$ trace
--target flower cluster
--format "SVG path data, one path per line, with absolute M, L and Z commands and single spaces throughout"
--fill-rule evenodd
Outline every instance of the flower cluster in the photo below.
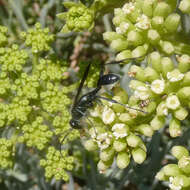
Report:
M 185 190 L 190 188 L 190 158 L 188 150 L 185 147 L 181 146 L 174 146 L 171 151 L 172 155 L 178 160 L 177 164 L 168 164 L 165 166 L 157 173 L 156 178 L 159 180 L 165 181 L 169 182 L 169 186 L 170 190 Z
M 125 106 L 120 105 L 103 101 L 102 102 L 104 106 L 100 105 L 96 105 L 95 109 L 90 112 L 94 125 L 89 131 L 92 139 L 86 141 L 85 146 L 89 151 L 100 149 L 100 160 L 98 164 L 99 170 L 103 172 L 109 167 L 110 167 L 116 157 L 116 162 L 118 167 L 122 169 L 126 168 L 130 162 L 131 156 L 137 164 L 141 163 L 145 160 L 146 156 L 146 147 L 140 136 L 140 135 L 144 135 L 148 137 L 151 137 L 153 133 L 153 130 L 149 124 L 143 123 L 145 116 L 144 112 L 141 112 L 140 108 L 136 106 L 129 108 L 127 104 L 128 98 L 126 92 L 117 86 L 114 90 L 115 94 L 113 99 L 125 105 Z
M 178 64 L 175 67 L 174 61 L 170 58 L 161 56 L 158 52 L 154 52 L 149 55 L 148 62 L 148 67 L 144 68 L 134 65 L 130 69 L 129 75 L 135 78 L 137 80 L 131 80 L 129 86 L 134 92 L 131 98 L 133 103 L 139 104 L 143 101 L 149 102 L 153 101 L 156 102 L 156 109 L 155 107 L 156 114 L 150 123 L 152 129 L 157 130 L 164 126 L 165 120 L 170 113 L 172 114 L 172 118 L 170 122 L 169 128 L 169 132 L 172 137 L 176 137 L 181 135 L 182 131 L 181 132 L 180 121 L 185 120 L 189 113 L 188 112 L 190 92 L 189 82 L 190 80 L 190 57 L 187 55 L 176 56 Z
M 54 177 L 57 179 L 63 179 L 68 180 L 68 175 L 64 172 L 64 168 L 68 170 L 72 169 L 73 158 L 66 155 L 68 154 L 63 151 L 64 159 L 56 157 L 61 157 L 59 152 L 52 148 L 49 149 L 50 144 L 60 144 L 70 128 L 69 123 L 70 116 L 68 108 L 71 103 L 71 101 L 66 94 L 73 91 L 76 87 L 76 85 L 65 86 L 62 82 L 66 77 L 65 73 L 67 69 L 65 62 L 57 59 L 56 60 L 54 55 L 43 57 L 39 53 L 46 51 L 50 49 L 49 43 L 53 40 L 53 36 L 48 33 L 48 29 L 42 29 L 40 25 L 36 24 L 35 28 L 21 34 L 25 41 L 25 45 L 31 47 L 26 51 L 15 44 L 4 46 L 1 43 L 0 54 L 0 127 L 11 135 L 15 139 L 14 143 L 8 139 L 0 138 L 1 159 L 2 161 L 0 166 L 3 168 L 13 167 L 13 155 L 10 151 L 15 149 L 17 143 L 22 143 L 35 150 L 41 151 L 43 155 L 48 149 L 47 155 L 43 163 L 45 163 L 47 178 L 50 179 Z M 68 136 L 69 141 L 75 139 L 79 134 L 74 129 Z M 52 167 L 60 168 L 59 174 L 57 171 L 50 169 Z M 6 31 L 4 27 L 0 27 L 0 34 Z M 55 161 L 61 159 L 57 166 L 51 159 Z M 53 171 L 53 173 L 48 174 L 49 171 Z
M 14 148 L 12 139 L 10 139 L 0 138 L 0 157 L 1 161 L 0 163 L 0 167 L 4 169 L 9 168 L 11 168 L 13 165 L 13 156 L 15 151 Z
M 36 23 L 35 27 L 34 29 L 30 29 L 26 32 L 22 32 L 21 35 L 21 37 L 25 40 L 25 44 L 30 47 L 32 47 L 32 52 L 34 53 L 38 53 L 44 51 L 48 51 L 50 48 L 49 44 L 54 40 L 54 36 L 51 34 L 52 35 L 47 34 L 49 33 L 49 29 L 48 28 L 42 29 L 40 23 Z
M 61 32 L 65 33 L 66 32 L 73 31 L 77 31 L 75 32 L 86 30 L 84 29 L 91 30 L 94 26 L 94 20 L 95 14 L 94 10 L 87 7 L 81 3 L 66 2 L 65 1 L 64 6 L 69 9 L 68 12 L 61 13 L 57 15 L 61 20 L 65 20 L 66 22 L 66 23 L 62 29 Z
M 40 165 L 45 168 L 45 177 L 48 179 L 52 179 L 50 178 L 55 177 L 56 180 L 59 180 L 64 179 L 62 180 L 67 181 L 69 180 L 69 176 L 67 172 L 67 171 L 71 171 L 73 169 L 74 157 L 70 156 L 69 156 L 67 151 L 63 150 L 61 152 L 55 149 L 54 147 L 50 146 L 48 149 L 45 159 L 41 159 L 40 161 Z
M 113 23 L 116 27 L 115 32 L 105 32 L 103 36 L 106 41 L 110 44 L 111 48 L 118 52 L 116 59 L 120 60 L 130 57 L 138 57 L 142 56 L 146 54 L 153 48 L 158 49 L 166 54 L 171 54 L 176 52 L 175 45 L 171 42 L 172 36 L 174 37 L 176 32 L 179 27 L 180 23 L 180 16 L 178 13 L 174 13 L 176 6 L 177 1 L 175 0 L 171 3 L 163 1 L 153 0 L 141 0 L 139 1 L 132 1 L 127 3 L 121 8 L 115 9 L 115 15 L 113 19 Z
M 47 144 L 51 139 L 53 135 L 53 132 L 50 131 L 48 126 L 44 124 L 43 123 L 43 119 L 42 117 L 38 117 L 37 116 L 36 121 L 32 122 L 32 124 L 26 124 L 22 126 L 22 131 L 23 135 L 18 137 L 18 142 L 24 143 L 25 142 L 28 147 L 37 147 L 37 149 L 41 150 L 45 148 Z

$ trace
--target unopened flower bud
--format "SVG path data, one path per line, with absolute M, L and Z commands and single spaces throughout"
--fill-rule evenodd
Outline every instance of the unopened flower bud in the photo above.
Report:
M 185 157 L 189 156 L 189 152 L 188 151 L 185 147 L 181 146 L 174 146 L 171 150 L 172 155 L 178 159 L 178 160 L 182 158 L 184 155 Z
M 120 169 L 124 169 L 125 168 L 129 165 L 130 161 L 130 157 L 129 157 L 128 153 L 124 152 L 119 152 L 121 153 L 118 153 L 117 158 L 116 162 L 117 160 L 117 165 Z
M 144 161 L 146 158 L 146 153 L 143 149 L 139 148 L 136 148 L 132 150 L 132 154 L 133 158 L 136 163 L 141 164 L 143 161 L 144 163 Z

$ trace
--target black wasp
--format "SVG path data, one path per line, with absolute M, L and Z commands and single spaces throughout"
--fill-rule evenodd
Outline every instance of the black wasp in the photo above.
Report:
M 80 94 L 85 81 L 88 75 L 91 64 L 92 63 L 89 63 L 84 73 L 81 81 L 71 109 L 71 115 L 72 117 L 70 121 L 71 130 L 76 129 L 81 129 L 84 127 L 80 125 L 80 120 L 85 116 L 86 116 L 86 113 L 89 108 L 92 108 L 96 100 L 100 100 L 101 99 L 117 104 L 124 106 L 124 107 L 145 113 L 143 110 L 132 108 L 124 104 L 120 103 L 115 100 L 110 99 L 105 97 L 99 96 L 98 93 L 102 87 L 106 85 L 110 85 L 115 83 L 121 78 L 117 75 L 112 73 L 106 74 L 104 74 L 104 66 L 110 64 L 118 64 L 124 61 L 128 60 L 137 59 L 135 58 L 127 58 L 129 59 L 124 59 L 120 61 L 115 61 L 107 63 L 106 63 L 103 65 L 102 65 L 99 76 L 99 79 L 98 79 L 96 88 L 85 94 L 79 98 L 79 96 Z M 62 143 L 66 137 L 68 134 L 63 138 Z M 93 127 L 93 125 L 90 120 L 86 117 L 89 120 L 92 125 Z

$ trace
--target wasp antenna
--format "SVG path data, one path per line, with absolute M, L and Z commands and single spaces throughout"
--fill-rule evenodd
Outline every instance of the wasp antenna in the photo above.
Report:
M 64 137 L 61 141 L 60 143 L 60 147 L 59 151 L 60 149 L 60 154 L 63 159 L 63 156 L 61 152 L 62 149 L 61 148 L 62 144 L 66 138 L 69 134 L 69 132 L 70 134 L 73 129 L 74 128 L 72 128 L 70 128 L 67 132 Z
M 135 57 L 127 58 L 117 61 L 112 61 L 104 64 L 104 65 L 113 64 L 118 64 L 128 60 L 132 60 L 144 57 L 145 56 L 138 56 L 140 57 Z

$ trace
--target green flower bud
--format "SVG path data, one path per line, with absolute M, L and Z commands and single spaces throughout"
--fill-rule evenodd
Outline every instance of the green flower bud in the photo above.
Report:
M 160 65 L 161 61 L 161 55 L 156 51 L 154 52 L 152 52 L 148 58 L 148 64 L 152 64 L 151 65 L 157 72 L 161 72 L 161 69 Z
M 124 123 L 127 124 L 132 124 L 133 122 L 133 118 L 129 115 L 131 114 L 125 113 L 121 113 L 119 117 L 119 120 Z
M 112 42 L 113 40 L 122 39 L 123 39 L 123 36 L 122 35 L 115 32 L 106 32 L 104 33 L 103 34 L 103 39 L 108 42 Z
M 127 39 L 129 43 L 129 45 L 138 46 L 143 44 L 143 39 L 139 32 L 135 31 L 130 31 L 127 36 Z
M 123 50 L 125 51 L 121 51 L 121 52 L 117 54 L 116 59 L 118 61 L 125 59 L 130 58 L 132 57 L 131 52 L 130 50 Z M 124 61 L 124 63 L 129 63 L 130 61 L 131 60 L 126 61 L 128 60 Z
M 180 15 L 176 13 L 173 13 L 169 15 L 165 20 L 164 25 L 168 32 L 176 32 L 178 27 L 180 23 Z
M 188 116 L 188 112 L 185 108 L 181 107 L 178 108 L 178 109 L 174 111 L 174 114 L 175 118 L 182 121 L 183 120 Z
M 145 55 L 147 51 L 144 46 L 139 46 L 135 48 L 132 52 L 132 57 L 140 57 Z
M 172 11 L 171 8 L 167 3 L 163 2 L 158 2 L 154 10 L 153 14 L 154 16 L 158 16 L 167 17 L 171 12 Z
M 133 134 L 129 135 L 127 138 L 126 136 L 127 143 L 130 147 L 134 147 L 134 148 L 138 146 L 140 146 L 138 145 L 142 143 L 142 142 L 141 138 Z
M 133 75 L 134 75 L 137 80 L 144 81 L 146 80 L 146 78 L 144 74 L 144 71 L 140 66 L 132 65 L 130 68 L 129 76 L 130 74 Z
M 150 29 L 147 34 L 147 37 L 151 44 L 155 45 L 159 43 L 158 42 L 160 41 L 160 36 L 158 32 L 156 31 L 158 30 Z
M 184 101 L 185 100 L 189 100 L 190 98 L 190 87 L 184 87 L 182 88 L 178 91 L 177 96 L 178 96 L 180 100 Z
M 100 159 L 104 162 L 106 162 L 113 159 L 114 153 L 114 151 L 112 147 L 110 147 L 104 150 L 100 153 Z
M 144 161 L 146 158 L 146 152 L 140 148 L 136 148 L 132 150 L 132 154 L 133 158 L 136 163 L 141 164 L 143 161 L 144 163 Z
M 113 40 L 110 45 L 110 47 L 116 51 L 121 51 L 126 49 L 128 45 L 127 41 L 121 40 L 123 39 L 116 39 L 118 40 Z
M 166 177 L 163 170 L 161 170 L 156 174 L 155 178 L 159 180 L 166 180 Z
M 179 9 L 184 13 L 185 13 L 189 14 L 190 12 L 190 1 L 188 0 L 182 0 L 181 2 L 180 0 Z
M 124 152 L 120 152 L 119 154 L 118 152 L 116 163 L 117 161 L 117 166 L 121 169 L 122 169 L 126 168 L 129 164 L 130 162 L 130 158 L 128 154 L 129 153 Z
M 169 55 L 174 53 L 174 49 L 175 51 L 173 44 L 172 43 L 168 41 L 163 41 L 161 39 L 159 44 L 162 49 L 165 53 Z
M 165 117 L 163 117 L 155 116 L 151 122 L 150 123 L 150 124 L 153 129 L 154 130 L 158 130 L 164 126 L 165 122 Z
M 150 67 L 146 67 L 144 71 L 144 74 L 146 78 L 146 81 L 151 82 L 157 79 L 158 77 L 159 79 L 159 76 L 157 72 L 153 69 Z
M 153 28 L 154 29 L 162 33 L 163 33 L 164 29 L 163 30 L 164 26 L 164 18 L 161 16 L 156 16 L 152 18 L 151 24 Z
M 185 54 L 184 54 L 180 56 L 176 56 L 176 57 L 178 61 L 178 68 L 180 71 L 181 72 L 187 72 L 190 68 L 190 56 Z
M 91 140 L 87 140 L 84 145 L 87 150 L 89 151 L 93 151 L 97 150 L 98 146 L 97 145 L 94 141 L 90 139 Z
M 184 76 L 184 77 L 182 82 L 184 86 L 190 86 L 190 72 L 187 72 Z
M 137 131 L 144 135 L 148 137 L 152 137 L 153 133 L 153 130 L 150 125 L 146 124 L 142 124 L 136 127 L 136 129 Z
M 184 155 L 185 157 L 189 156 L 189 152 L 188 151 L 185 147 L 181 146 L 174 146 L 171 150 L 172 155 L 178 159 L 178 160 L 182 158 Z
M 97 165 L 99 171 L 102 173 L 110 167 L 110 165 L 105 162 L 104 162 L 101 160 L 100 160 Z
M 179 159 L 178 164 L 179 167 L 184 173 L 189 174 L 190 174 L 190 157 L 188 156 L 183 156 Z
M 174 176 L 174 177 L 178 175 L 181 175 L 182 173 L 179 168 L 178 165 L 174 164 L 169 164 L 163 167 L 163 171 L 166 176 Z
M 169 127 L 169 132 L 171 137 L 177 137 L 181 135 L 182 133 L 181 126 L 180 125 L 180 121 L 176 119 L 172 119 L 170 122 Z
M 166 77 L 167 73 L 173 70 L 174 69 L 174 65 L 172 61 L 169 57 L 163 57 L 161 60 L 161 66 L 163 75 Z
M 151 17 L 152 17 L 153 13 L 153 9 L 154 1 L 150 0 L 144 0 L 143 2 L 142 9 L 143 13 L 148 16 Z
M 118 152 L 124 151 L 127 147 L 127 144 L 125 139 L 117 139 L 119 140 L 115 140 L 113 144 L 114 149 Z

